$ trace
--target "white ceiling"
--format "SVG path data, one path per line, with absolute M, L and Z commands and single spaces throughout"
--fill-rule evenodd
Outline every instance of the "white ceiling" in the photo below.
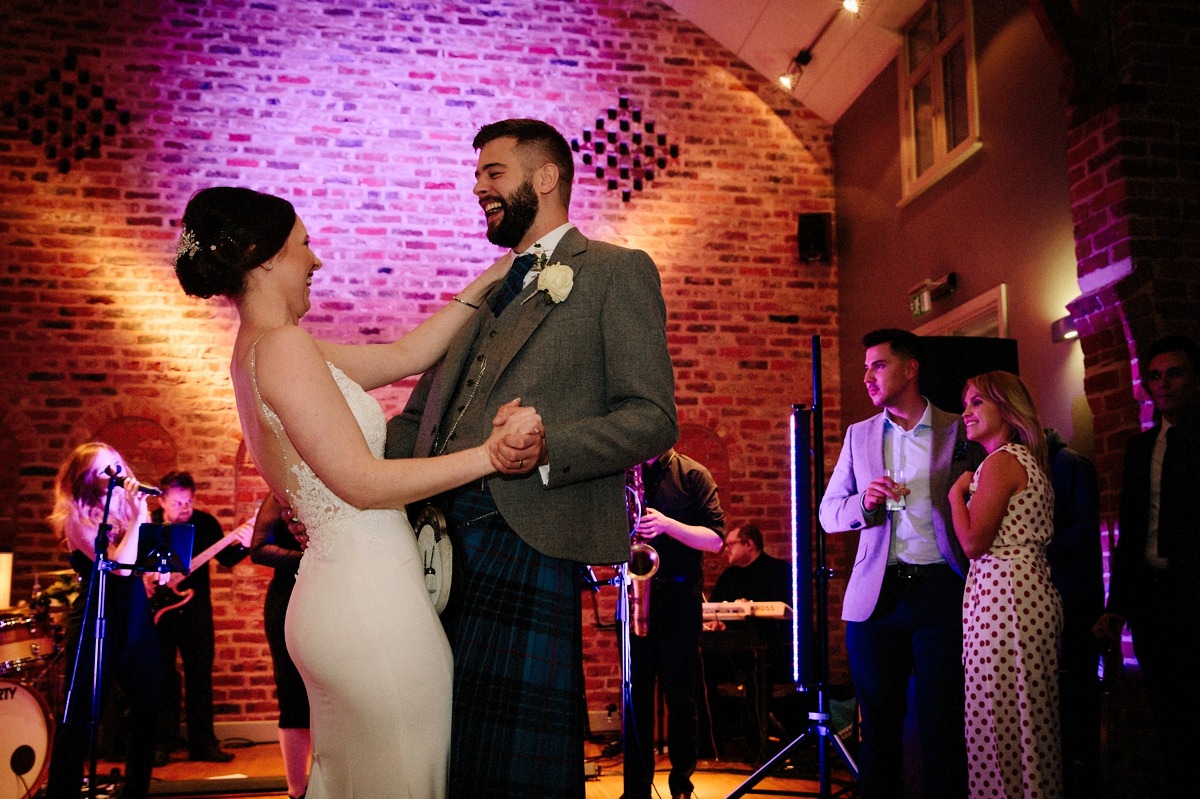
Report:
M 855 99 L 895 57 L 901 40 L 899 31 L 927 0 L 860 0 L 861 11 L 855 16 L 842 9 L 841 0 L 665 0 L 671 7 L 768 79 L 775 81 L 801 49 L 811 49 L 812 57 L 791 93 L 799 101 L 830 123 L 836 122 Z

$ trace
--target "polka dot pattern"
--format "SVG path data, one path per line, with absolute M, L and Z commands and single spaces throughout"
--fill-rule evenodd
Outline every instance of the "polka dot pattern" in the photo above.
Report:
M 1057 648 L 1062 625 L 1062 602 L 1052 583 L 1044 549 L 1053 532 L 1053 494 L 1047 478 L 1027 447 L 1010 444 L 1000 448 L 1016 457 L 1028 476 L 1028 486 L 1012 497 L 998 533 L 989 552 L 971 562 L 964 598 L 963 636 L 966 695 L 965 726 L 971 799 L 1062 799 L 1062 783 L 1058 709 Z

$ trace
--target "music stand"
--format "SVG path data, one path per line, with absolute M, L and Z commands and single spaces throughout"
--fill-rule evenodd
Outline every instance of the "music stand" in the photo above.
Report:
M 82 640 L 91 622 L 93 633 L 93 653 L 89 737 L 88 798 L 96 799 L 101 695 L 105 633 L 107 625 L 106 606 L 107 575 L 114 570 L 128 570 L 137 575 L 149 572 L 167 573 L 175 570 L 174 566 L 181 565 L 185 568 L 190 565 L 193 525 L 164 525 L 144 524 L 139 527 L 139 550 L 136 564 L 124 564 L 109 560 L 107 555 L 111 525 L 108 521 L 114 488 L 124 480 L 120 475 L 120 467 L 113 465 L 105 472 L 109 477 L 102 519 L 97 529 L 93 563 L 86 601 L 80 643 L 77 647 L 68 685 L 62 719 L 64 726 L 70 723 L 75 706 L 73 699 L 80 674 L 80 661 L 84 648 Z M 171 547 L 185 545 L 186 556 L 180 557 Z M 141 536 L 147 530 L 152 540 L 144 543 Z M 164 535 L 163 528 L 170 528 Z
M 823 488 L 824 454 L 821 408 L 820 336 L 813 336 L 813 406 L 811 411 L 799 405 L 793 405 L 791 419 L 793 566 L 793 675 L 799 691 L 816 693 L 817 708 L 808 714 L 811 723 L 804 731 L 740 785 L 727 799 L 734 799 L 752 793 L 769 793 L 776 796 L 818 796 L 822 799 L 829 799 L 831 786 L 828 746 L 831 742 L 856 780 L 858 773 L 857 765 L 842 740 L 829 725 L 831 714 L 826 693 L 828 680 L 828 582 L 833 573 L 827 566 L 823 531 L 813 525 L 813 487 Z M 818 749 L 819 793 L 773 790 L 759 791 L 754 787 L 785 762 L 792 751 L 814 736 Z M 800 589 L 801 565 L 807 565 L 813 548 L 817 557 L 811 572 L 812 584 L 806 583 L 804 593 Z M 806 629 L 813 620 L 813 584 L 815 588 L 815 629 Z
M 142 572 L 190 574 L 194 534 L 194 524 L 167 524 L 145 523 L 140 526 L 137 571 Z

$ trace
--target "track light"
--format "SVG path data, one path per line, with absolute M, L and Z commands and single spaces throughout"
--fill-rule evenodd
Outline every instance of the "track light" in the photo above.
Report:
M 803 72 L 805 66 L 811 62 L 812 54 L 809 49 L 803 49 L 790 61 L 784 73 L 780 74 L 778 79 L 779 83 L 785 90 L 790 91 L 796 86 Z
M 779 75 L 778 82 L 783 89 L 790 92 L 795 88 L 806 66 L 811 62 L 813 49 L 828 30 L 839 14 L 838 10 L 833 10 L 808 46 L 802 49 L 791 60 L 783 73 Z M 858 0 L 843 0 L 842 4 L 843 10 L 855 15 L 859 14 L 860 6 Z

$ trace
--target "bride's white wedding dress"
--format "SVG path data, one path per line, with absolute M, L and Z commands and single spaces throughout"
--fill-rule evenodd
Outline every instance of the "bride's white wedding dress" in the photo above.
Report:
M 413 531 L 403 510 L 359 510 L 340 500 L 280 436 L 287 466 L 290 504 L 307 527 L 308 543 L 287 612 L 285 632 L 288 648 L 304 679 L 310 699 L 313 763 L 306 799 L 428 799 L 444 796 L 450 735 L 452 676 L 452 656 L 442 626 L 429 598 Z M 382 458 L 387 424 L 378 402 L 331 363 L 330 369 L 375 456 Z M 283 432 L 280 419 L 259 399 L 263 412 L 278 435 Z

